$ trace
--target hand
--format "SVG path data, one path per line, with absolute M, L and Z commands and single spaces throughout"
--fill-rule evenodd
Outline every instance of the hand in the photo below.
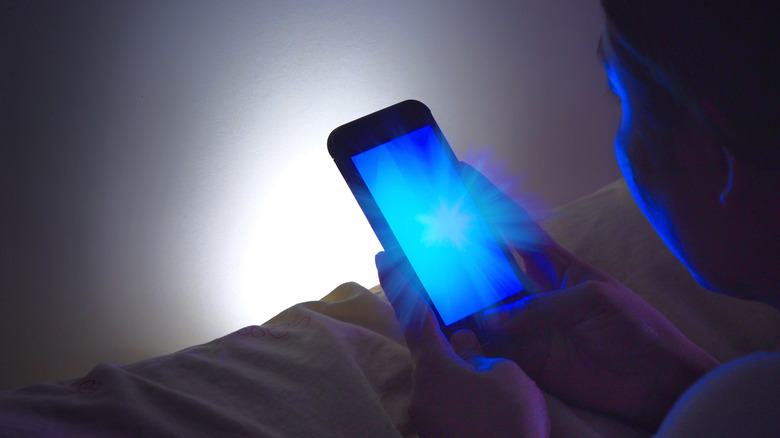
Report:
M 540 387 L 567 402 L 585 408 L 615 415 L 654 431 L 680 394 L 703 374 L 718 365 L 717 361 L 685 337 L 660 312 L 610 276 L 574 256 L 558 245 L 527 216 L 526 212 L 472 168 L 464 165 L 462 172 L 478 190 L 478 202 L 491 202 L 483 210 L 502 213 L 491 219 L 506 239 L 531 282 L 529 289 L 535 294 L 485 314 L 489 331 L 498 338 L 508 336 L 508 340 L 491 344 L 490 354 L 509 358 L 517 362 Z
M 485 357 L 475 335 L 466 329 L 452 335 L 452 345 L 448 342 L 440 330 L 436 318 L 387 253 L 378 253 L 376 260 L 381 284 L 392 305 L 401 324 L 414 361 L 413 388 L 409 413 L 421 437 L 501 437 L 505 436 L 544 437 L 549 436 L 549 421 L 543 395 L 532 380 L 513 361 Z
M 507 347 L 490 353 L 503 355 L 517 362 L 541 387 L 565 401 L 586 408 L 616 415 L 654 431 L 678 397 L 702 375 L 718 365 L 717 361 L 683 335 L 653 307 L 612 278 L 572 257 L 558 257 L 554 265 L 560 274 L 555 276 L 561 282 L 551 286 L 551 291 L 528 297 L 485 315 L 491 333 L 509 336 L 511 342 L 502 344 Z

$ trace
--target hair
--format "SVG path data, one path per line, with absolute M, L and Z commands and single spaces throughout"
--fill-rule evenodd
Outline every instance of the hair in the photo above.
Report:
M 777 170 L 780 166 L 779 142 L 780 138 L 780 74 L 777 57 L 780 52 L 778 41 L 778 7 L 773 1 L 654 0 L 601 0 L 607 21 L 607 35 L 622 63 L 637 82 L 651 107 L 645 117 L 650 130 L 661 131 L 646 135 L 665 136 L 664 130 L 674 130 L 682 123 L 699 122 L 710 132 L 712 138 L 736 156 L 757 167 Z

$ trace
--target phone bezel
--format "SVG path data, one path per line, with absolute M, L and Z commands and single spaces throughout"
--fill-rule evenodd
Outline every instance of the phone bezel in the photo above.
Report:
M 425 104 L 415 100 L 406 100 L 347 123 L 333 130 L 327 140 L 328 150 L 382 245 L 386 251 L 397 251 L 403 255 L 400 245 L 351 159 L 354 155 L 364 152 L 408 133 L 429 125 L 442 145 L 445 152 L 457 172 L 461 174 L 461 165 L 428 108 Z M 481 317 L 485 310 L 503 305 L 516 300 L 525 295 L 521 291 L 497 303 L 449 325 L 444 324 L 435 306 L 405 255 L 401 261 L 403 272 L 409 272 L 409 280 L 414 285 L 435 315 L 443 332 L 448 336 L 462 328 L 467 328 L 473 331 L 484 341 Z M 525 289 L 529 284 L 499 233 L 488 223 L 491 233 Z

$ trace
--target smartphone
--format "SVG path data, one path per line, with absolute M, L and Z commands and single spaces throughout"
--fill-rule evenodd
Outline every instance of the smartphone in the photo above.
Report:
M 426 105 L 414 100 L 407 100 L 363 117 L 335 129 L 328 138 L 328 150 L 386 251 L 402 251 L 404 271 L 433 311 L 447 337 L 460 328 L 470 328 L 483 340 L 481 318 L 484 310 L 510 302 L 522 296 L 522 272 L 495 229 L 487 222 L 460 174 L 460 164 Z

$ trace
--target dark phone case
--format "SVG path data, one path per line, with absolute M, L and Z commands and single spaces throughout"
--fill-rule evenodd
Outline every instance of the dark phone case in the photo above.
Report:
M 328 150 L 385 250 L 389 252 L 402 252 L 399 244 L 360 175 L 352 162 L 351 157 L 420 128 L 430 125 L 445 149 L 453 165 L 460 173 L 460 164 L 451 148 L 444 137 L 427 106 L 417 100 L 406 100 L 358 119 L 336 128 L 328 137 Z M 444 334 L 448 337 L 457 330 L 467 328 L 475 332 L 482 342 L 486 340 L 481 322 L 482 311 L 448 326 L 443 323 L 438 312 L 405 256 L 402 261 L 404 272 L 410 273 L 409 279 L 433 311 Z M 520 270 L 501 240 L 496 238 L 523 284 Z M 490 307 L 505 304 L 519 297 L 515 296 Z M 499 236 L 493 230 L 494 238 Z

